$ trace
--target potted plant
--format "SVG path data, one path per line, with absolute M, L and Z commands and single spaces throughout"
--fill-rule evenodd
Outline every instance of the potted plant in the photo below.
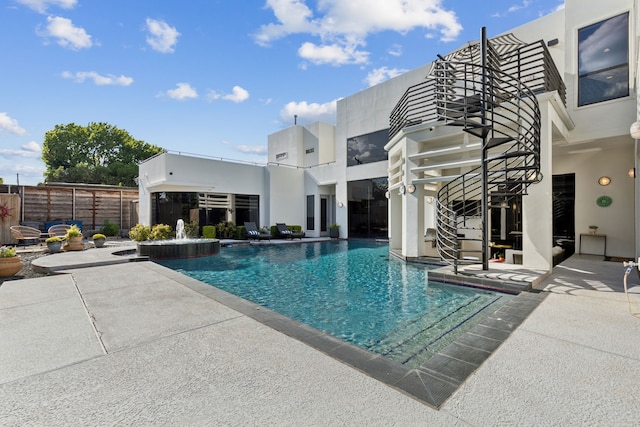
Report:
M 589 225 L 589 230 L 590 234 L 595 235 L 597 231 L 598 227 L 597 225 Z
M 339 238 L 340 234 L 340 225 L 336 224 L 333 224 L 328 227 L 329 230 L 329 234 L 330 238 Z
M 16 254 L 16 247 L 0 246 L 0 277 L 9 277 L 14 275 L 22 269 L 22 264 L 20 256 Z
M 96 248 L 100 248 L 104 246 L 106 240 L 106 236 L 105 235 L 100 233 L 97 233 L 92 236 L 94 244 Z
M 80 250 L 84 250 L 83 236 L 81 231 L 77 225 L 72 225 L 67 231 L 65 238 L 66 242 L 63 247 L 64 251 Z
M 52 236 L 52 237 L 47 238 L 45 242 L 46 242 L 48 250 L 53 253 L 53 252 L 57 252 L 61 250 L 63 242 L 63 241 L 60 237 L 56 236 Z

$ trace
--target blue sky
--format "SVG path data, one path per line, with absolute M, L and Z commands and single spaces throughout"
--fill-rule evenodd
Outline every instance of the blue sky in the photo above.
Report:
M 423 0 L 106 0 L 0 0 L 0 35 L 3 57 L 0 81 L 0 176 L 8 184 L 34 185 L 43 181 L 41 151 L 45 133 L 57 124 L 106 122 L 129 132 L 135 138 L 173 151 L 262 163 L 266 161 L 267 135 L 292 125 L 297 114 L 299 125 L 321 120 L 335 124 L 335 101 L 379 82 L 432 61 L 438 53 L 445 54 L 480 36 L 480 27 L 486 26 L 489 37 L 564 7 L 562 0 L 467 0 L 463 1 Z

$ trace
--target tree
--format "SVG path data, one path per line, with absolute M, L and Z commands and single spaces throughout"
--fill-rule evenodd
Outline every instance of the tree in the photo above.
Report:
M 162 148 L 135 139 L 127 132 L 109 124 L 92 122 L 85 127 L 72 123 L 65 125 L 56 125 L 53 130 L 46 132 L 42 150 L 42 159 L 46 166 L 45 177 L 45 182 L 69 182 L 133 186 L 138 172 L 138 163 L 164 151 Z

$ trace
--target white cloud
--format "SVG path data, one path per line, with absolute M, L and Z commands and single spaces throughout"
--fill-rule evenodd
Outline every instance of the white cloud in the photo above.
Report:
M 249 92 L 243 88 L 239 86 L 233 86 L 231 94 L 222 94 L 212 90 L 209 91 L 207 95 L 207 99 L 211 101 L 221 99 L 231 101 L 236 103 L 240 103 L 246 100 L 250 97 Z
M 60 46 L 74 50 L 91 47 L 93 44 L 91 37 L 83 28 L 74 26 L 71 20 L 63 17 L 54 17 L 48 16 L 47 21 L 48 23 L 44 31 L 37 30 L 37 32 L 40 36 L 57 38 L 57 42 Z
M 162 53 L 170 53 L 174 52 L 177 41 L 180 34 L 175 27 L 169 26 L 166 22 L 159 20 L 155 20 L 151 18 L 146 18 L 146 28 L 150 34 L 146 39 L 147 43 L 155 50 Z
M 245 154 L 257 154 L 262 155 L 267 154 L 268 150 L 268 146 L 255 146 L 239 145 L 235 147 L 237 151 L 241 152 Z
M 73 80 L 79 83 L 83 83 L 87 79 L 93 80 L 94 84 L 99 85 L 108 85 L 129 86 L 134 82 L 133 78 L 124 76 L 124 75 L 117 76 L 109 74 L 104 76 L 94 71 L 80 72 L 73 73 L 66 71 L 62 73 L 62 77 Z
M 177 84 L 177 88 L 166 91 L 165 95 L 173 99 L 182 100 L 196 98 L 198 97 L 197 91 L 193 88 L 187 83 L 182 82 Z
M 298 51 L 301 56 L 317 64 L 359 64 L 367 61 L 368 52 L 361 50 L 370 34 L 386 31 L 393 31 L 404 33 L 419 28 L 432 32 L 440 32 L 440 41 L 452 41 L 458 36 L 462 29 L 455 12 L 443 8 L 441 0 L 325 0 L 317 2 L 317 10 L 313 10 L 306 4 L 306 0 L 267 0 L 267 5 L 273 12 L 277 22 L 263 25 L 253 39 L 260 45 L 267 46 L 274 41 L 292 34 L 306 34 L 319 39 L 320 43 L 305 42 Z
M 65 9 L 72 9 L 77 4 L 77 0 L 15 0 L 19 3 L 37 12 L 42 13 L 46 13 L 49 6 L 53 6 L 58 7 Z
M 387 53 L 393 56 L 399 57 L 403 54 L 402 46 L 398 44 L 395 44 L 387 50 Z
M 346 46 L 337 44 L 318 46 L 310 42 L 306 42 L 299 48 L 298 52 L 299 56 L 317 65 L 324 64 L 338 65 L 349 64 L 362 64 L 368 62 L 368 52 L 357 50 L 357 45 Z
M 365 81 L 369 87 L 376 85 L 384 81 L 402 74 L 409 70 L 403 69 L 398 69 L 396 68 L 390 69 L 384 66 L 373 70 L 369 72 L 365 79 Z
M 8 115 L 6 112 L 0 112 L 0 130 L 4 130 L 14 134 L 22 136 L 27 134 L 27 132 L 24 128 L 20 127 L 17 120 L 10 117 Z
M 20 149 L 0 149 L 0 156 L 7 158 L 34 158 L 36 159 L 41 157 L 42 150 L 39 144 L 33 141 L 29 142 L 29 143 L 22 145 Z
M 312 123 L 318 121 L 322 121 L 330 123 L 335 123 L 336 105 L 337 101 L 335 100 L 323 104 L 302 102 L 290 102 L 286 104 L 280 112 L 280 116 L 283 123 L 292 123 L 294 116 L 298 115 L 298 123 Z

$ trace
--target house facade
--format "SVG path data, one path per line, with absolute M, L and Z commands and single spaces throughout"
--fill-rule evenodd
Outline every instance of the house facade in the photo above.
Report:
M 329 224 L 339 223 L 341 237 L 389 238 L 390 250 L 402 258 L 437 257 L 453 264 L 484 262 L 501 254 L 507 262 L 522 263 L 525 267 L 550 270 L 560 249 L 565 257 L 574 252 L 638 258 L 638 188 L 635 172 L 639 149 L 629 129 L 638 119 L 637 84 L 639 2 L 634 0 L 589 1 L 565 0 L 565 8 L 483 42 L 480 28 L 477 43 L 470 43 L 424 66 L 337 101 L 336 126 L 322 123 L 291 127 L 268 136 L 268 165 L 249 164 L 170 153 L 162 154 L 140 164 L 140 223 L 172 223 L 179 218 L 197 220 L 201 225 L 223 221 L 253 221 L 262 226 L 283 222 L 301 225 L 308 236 L 327 236 Z

